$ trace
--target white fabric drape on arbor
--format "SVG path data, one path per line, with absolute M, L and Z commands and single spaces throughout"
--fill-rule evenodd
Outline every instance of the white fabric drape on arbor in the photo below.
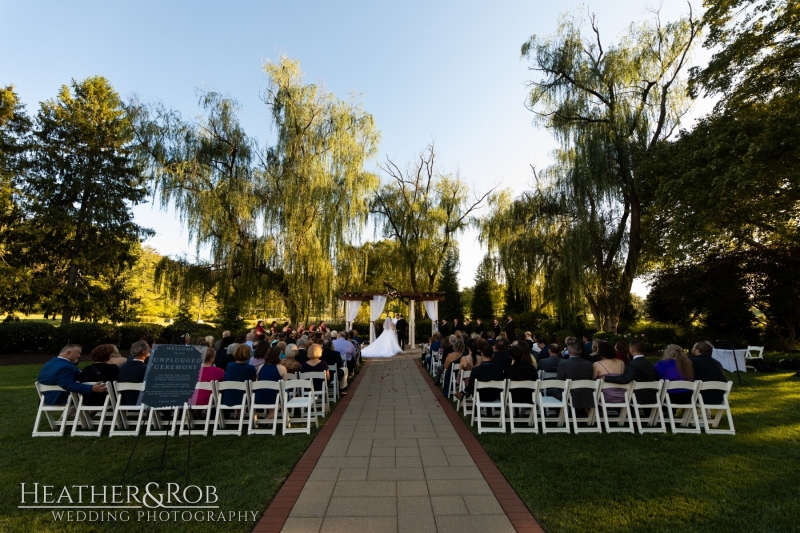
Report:
M 370 306 L 370 343 L 374 342 L 376 336 L 375 325 L 375 321 L 379 319 L 385 306 L 387 299 L 385 296 L 373 296 Z
M 432 322 L 432 332 L 436 332 L 438 329 L 438 323 L 437 325 L 438 317 L 438 301 L 423 301 L 423 303 L 426 313 Z
M 352 330 L 352 323 L 357 316 L 361 306 L 362 302 L 361 300 L 352 300 L 346 301 L 345 310 L 346 318 L 346 331 Z

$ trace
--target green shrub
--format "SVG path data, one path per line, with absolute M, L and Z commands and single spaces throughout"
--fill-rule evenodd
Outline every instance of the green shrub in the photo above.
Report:
M 43 352 L 49 352 L 53 343 L 57 328 L 49 324 L 25 321 L 18 322 L 8 322 L 0 323 L 0 353 Z
M 191 321 L 190 323 L 174 324 L 167 326 L 162 330 L 161 335 L 162 336 L 169 341 L 171 341 L 173 337 L 188 333 L 192 338 L 203 337 L 208 335 L 212 335 L 216 338 L 220 338 L 222 330 L 208 324 L 199 324 Z
M 144 336 L 149 335 L 155 339 L 162 335 L 164 327 L 158 324 L 150 323 L 130 323 L 117 326 L 117 346 L 122 350 L 127 350 L 135 342 L 142 339 Z
M 647 347 L 647 351 L 662 351 L 668 344 L 675 344 L 683 346 L 687 344 L 685 335 L 680 327 L 675 325 L 664 323 L 643 321 L 634 325 L 630 328 L 629 333 L 624 335 L 622 340 L 630 341 L 634 338 L 638 338 L 644 341 Z
M 84 353 L 88 353 L 95 347 L 102 344 L 117 344 L 116 326 L 112 324 L 81 322 L 75 322 L 64 328 L 64 327 L 57 328 L 50 349 L 53 353 L 57 353 L 64 346 L 68 344 L 78 344 L 82 346 Z

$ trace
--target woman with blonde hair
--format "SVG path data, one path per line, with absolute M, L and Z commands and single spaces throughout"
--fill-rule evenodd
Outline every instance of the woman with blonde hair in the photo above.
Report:
M 694 369 L 692 363 L 686 355 L 682 347 L 674 344 L 671 344 L 666 347 L 661 360 L 654 365 L 658 378 L 671 381 L 694 381 Z M 673 402 L 680 403 L 688 403 L 691 399 L 691 391 L 687 389 L 675 389 L 670 392 L 670 397 Z

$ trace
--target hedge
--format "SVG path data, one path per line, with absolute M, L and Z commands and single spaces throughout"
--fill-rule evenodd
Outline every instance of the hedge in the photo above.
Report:
M 136 323 L 118 325 L 97 323 L 77 322 L 65 328 L 37 322 L 21 321 L 17 322 L 0 323 L 0 354 L 29 352 L 40 353 L 57 353 L 64 345 L 72 343 L 83 346 L 84 352 L 88 352 L 98 345 L 108 343 L 114 344 L 123 349 L 128 349 L 132 343 L 147 335 L 160 336 L 164 329 L 160 324 Z

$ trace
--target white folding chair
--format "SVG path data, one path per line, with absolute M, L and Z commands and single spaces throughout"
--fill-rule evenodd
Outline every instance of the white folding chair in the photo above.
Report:
M 701 381 L 692 382 L 683 380 L 673 381 L 666 380 L 662 394 L 662 402 L 666 407 L 668 412 L 670 424 L 670 428 L 673 433 L 700 433 L 701 430 L 697 413 L 697 401 L 698 389 Z M 691 394 L 690 400 L 685 403 L 681 403 L 673 402 L 668 392 L 677 389 L 687 389 Z M 683 415 L 680 421 L 680 427 L 676 424 L 675 417 L 675 413 L 677 409 L 683 409 Z
M 319 416 L 325 417 L 329 411 L 328 390 L 327 382 L 324 371 L 317 372 L 303 372 L 299 373 L 299 377 L 301 380 L 312 379 L 323 380 L 321 391 L 313 390 L 313 395 L 316 401 L 318 401 L 317 409 L 319 413 Z
M 464 396 L 463 400 L 457 400 L 456 411 L 463 408 L 463 415 L 467 416 L 469 408 L 469 413 L 471 413 L 472 405 L 472 400 L 469 396 Z M 464 392 L 466 385 L 466 380 L 471 376 L 471 370 L 465 370 L 460 372 L 460 376 L 458 386 L 458 392 Z
M 282 390 L 280 381 L 258 381 L 250 384 L 251 397 L 250 400 L 250 415 L 248 421 L 248 434 L 262 434 L 277 435 L 277 429 L 280 418 Z M 266 391 L 271 390 L 276 392 L 275 398 L 272 403 L 256 403 L 256 397 L 257 391 Z M 264 410 L 265 414 L 264 418 L 259 418 L 258 410 Z M 268 427 L 271 423 L 271 428 L 258 428 L 262 424 Z M 272 418 L 268 418 L 270 409 L 272 412 Z
M 106 384 L 108 391 L 101 406 L 93 406 L 84 404 L 86 396 L 82 394 L 73 394 L 73 402 L 77 405 L 71 436 L 89 436 L 100 437 L 106 423 L 106 416 L 110 417 L 108 423 L 112 423 L 114 409 L 112 405 L 113 385 L 111 381 Z M 94 385 L 94 382 L 87 382 L 86 385 Z
M 600 401 L 600 414 L 603 419 L 605 427 L 607 433 L 618 432 L 623 432 L 634 433 L 633 416 L 629 413 L 631 398 L 631 391 L 633 390 L 634 382 L 626 384 L 607 383 L 601 380 L 601 385 L 598 397 Z M 622 402 L 611 402 L 607 401 L 603 392 L 610 389 L 622 390 L 624 396 Z M 615 418 L 616 426 L 611 426 L 611 418 L 609 414 L 609 409 L 619 409 L 619 415 Z M 625 424 L 626 418 L 628 422 L 627 427 Z
M 746 361 L 755 359 L 759 359 L 763 360 L 764 346 L 748 346 L 744 357 Z M 745 365 L 747 370 L 758 371 L 755 367 L 751 365 Z
M 571 384 L 570 380 L 547 380 L 539 385 L 539 393 L 536 397 L 542 424 L 542 434 L 558 432 L 570 433 L 569 409 L 568 404 L 569 391 Z M 546 415 L 546 410 L 556 409 L 560 411 L 556 420 L 556 427 L 548 427 L 548 419 Z M 562 394 L 561 400 L 554 396 L 549 396 L 545 395 L 547 388 L 560 390 Z
M 598 397 L 602 380 L 571 380 L 570 392 L 568 400 L 574 428 L 574 433 L 601 433 L 602 430 L 597 407 L 599 402 Z M 585 416 L 579 416 L 574 405 L 572 393 L 576 390 L 590 390 L 593 398 L 595 407 L 589 409 Z M 579 427 L 579 423 L 585 423 L 586 427 Z
M 113 415 L 109 436 L 137 436 L 143 424 L 143 420 L 146 406 L 140 405 L 122 405 L 122 393 L 128 391 L 140 392 L 144 390 L 144 383 L 124 383 L 114 382 L 113 387 L 116 394 L 116 403 Z
M 312 416 L 316 427 L 319 427 L 313 384 L 312 379 L 297 379 L 290 381 L 281 381 L 283 407 L 282 430 L 282 434 L 286 435 L 290 433 L 311 433 L 311 426 Z M 305 428 L 289 426 L 295 423 L 301 423 L 305 421 Z M 299 410 L 301 416 L 295 417 L 291 415 L 295 410 Z M 293 393 L 293 397 L 289 399 L 290 393 Z
M 63 405 L 49 405 L 45 403 L 44 392 L 66 392 L 62 387 L 54 385 L 43 385 L 36 381 L 35 386 L 39 399 L 39 404 L 32 434 L 33 437 L 52 436 L 64 436 L 67 425 L 69 425 L 70 410 L 74 410 L 73 399 L 71 394 L 67 394 L 67 402 Z M 47 420 L 51 430 L 39 430 L 42 414 Z M 60 413 L 59 418 L 53 417 L 54 413 Z
M 331 380 L 328 387 L 328 394 L 329 404 L 332 400 L 334 402 L 338 401 L 339 397 L 339 392 L 338 365 L 329 366 L 329 371 L 331 375 Z
M 203 405 L 197 405 L 185 402 L 178 433 L 180 437 L 189 435 L 191 430 L 191 435 L 208 436 L 208 432 L 213 423 L 217 397 L 214 391 L 214 386 L 213 382 L 196 382 L 195 391 L 209 391 L 209 396 L 208 403 Z M 204 419 L 195 418 L 193 411 L 198 412 L 204 412 Z M 199 430 L 195 428 L 203 424 Z
M 505 433 L 505 405 L 506 381 L 476 381 L 474 387 L 473 410 L 473 422 L 477 420 L 478 433 L 495 432 Z M 480 389 L 499 389 L 500 391 L 498 400 L 492 401 L 480 400 Z M 499 417 L 493 417 L 491 414 L 483 415 L 482 410 L 487 409 L 489 413 L 498 407 L 500 411 Z M 496 427 L 482 427 L 485 422 L 500 424 Z
M 456 366 L 456 362 L 451 363 L 450 370 L 450 380 L 447 393 L 447 397 L 452 399 L 458 391 L 458 384 L 460 377 L 460 367 Z
M 147 421 L 145 425 L 145 436 L 162 436 L 166 435 L 173 436 L 176 434 L 181 418 L 181 408 L 177 406 L 173 407 L 159 408 L 150 408 Z
M 664 387 L 664 380 L 649 382 L 633 382 L 631 398 L 631 406 L 637 427 L 640 434 L 649 433 L 666 433 L 665 417 L 662 410 L 663 406 L 661 399 Z M 643 391 L 645 390 L 652 390 L 655 398 L 655 402 L 648 403 L 639 401 L 636 391 Z M 650 409 L 650 415 L 647 420 L 647 428 L 642 424 L 641 413 L 641 409 Z
M 213 435 L 236 435 L 241 436 L 245 423 L 249 399 L 249 385 L 250 381 L 243 382 L 233 381 L 225 381 L 221 382 L 214 382 L 214 386 L 218 400 L 217 401 L 216 419 L 213 431 Z M 227 405 L 223 403 L 224 391 L 240 391 L 243 393 L 240 403 L 233 405 Z M 227 419 L 224 413 L 232 411 L 235 413 L 238 411 L 238 419 Z M 229 426 L 235 426 L 235 429 L 228 429 Z
M 726 434 L 735 435 L 735 430 L 730 408 L 729 403 L 729 395 L 733 384 L 732 380 L 725 383 L 719 382 L 699 382 L 698 393 L 698 403 L 703 419 L 703 426 L 707 434 Z M 716 404 L 706 404 L 702 392 L 707 390 L 714 390 L 723 391 L 723 399 L 722 403 Z M 719 427 L 719 425 L 724 412 L 727 416 L 728 424 L 729 429 L 710 429 Z M 716 410 L 716 416 L 710 424 L 711 409 Z
M 539 392 L 539 381 L 526 380 L 524 381 L 516 381 L 508 380 L 507 394 L 508 420 L 511 433 L 538 433 L 538 421 L 537 408 L 535 399 Z M 513 392 L 519 389 L 527 390 L 531 392 L 529 402 L 516 403 L 513 399 Z M 518 417 L 515 416 L 515 411 L 519 410 L 521 416 L 523 413 L 524 409 L 528 409 L 530 414 L 526 417 L 522 416 Z M 527 423 L 527 427 L 518 427 L 514 425 L 517 423 L 522 424 Z

